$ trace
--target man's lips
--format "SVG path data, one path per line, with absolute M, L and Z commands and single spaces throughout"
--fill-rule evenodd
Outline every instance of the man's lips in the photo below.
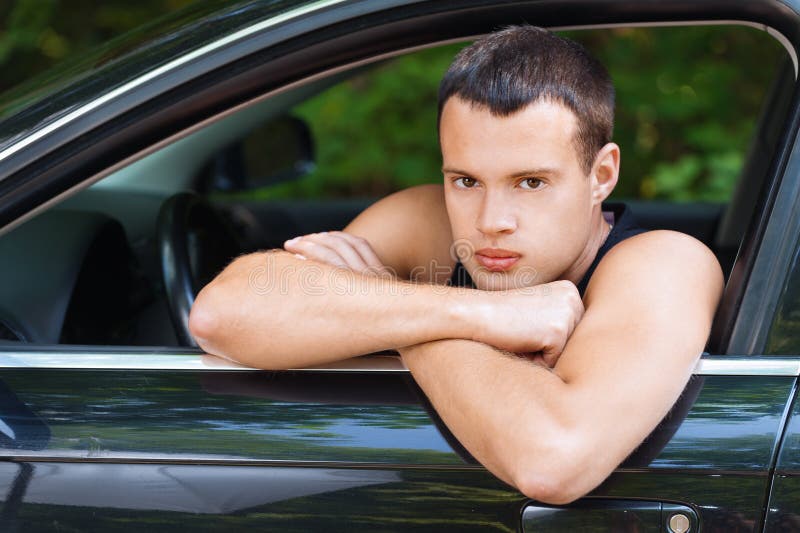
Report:
M 487 249 L 479 250 L 475 252 L 475 258 L 478 263 L 485 268 L 491 271 L 505 271 L 512 267 L 520 258 L 520 254 L 512 251 L 501 249 Z

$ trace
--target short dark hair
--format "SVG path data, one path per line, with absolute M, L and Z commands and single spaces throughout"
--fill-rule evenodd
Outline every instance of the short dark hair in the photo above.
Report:
M 612 139 L 615 95 L 613 84 L 606 68 L 581 45 L 544 29 L 528 25 L 509 27 L 481 38 L 459 52 L 441 81 L 438 102 L 439 123 L 445 103 L 454 95 L 472 104 L 486 107 L 494 115 L 507 116 L 537 101 L 548 100 L 562 104 L 573 112 L 578 120 L 575 146 L 583 171 L 588 174 L 599 150 Z

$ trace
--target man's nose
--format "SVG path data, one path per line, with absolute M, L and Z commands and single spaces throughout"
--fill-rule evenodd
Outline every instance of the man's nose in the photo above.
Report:
M 510 204 L 504 197 L 501 191 L 491 192 L 487 191 L 482 198 L 481 207 L 476 222 L 476 228 L 482 233 L 488 235 L 502 233 L 511 233 L 517 228 L 516 218 Z

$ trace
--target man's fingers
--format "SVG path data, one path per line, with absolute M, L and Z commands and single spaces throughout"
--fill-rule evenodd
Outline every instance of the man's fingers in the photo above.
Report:
M 563 282 L 557 282 L 565 284 L 566 290 L 565 296 L 570 311 L 569 330 L 567 336 L 570 337 L 575 328 L 582 318 L 585 309 L 581 297 L 573 283 L 561 281 Z
M 550 368 L 554 368 L 558 360 L 563 349 L 563 345 L 557 346 L 546 347 L 541 353 L 542 358 L 545 364 Z
M 285 242 L 283 247 L 290 251 L 337 266 L 349 269 L 362 274 L 379 275 L 388 272 L 369 244 L 365 239 L 340 231 L 324 232 L 305 235 Z
M 376 254 L 366 239 L 341 231 L 330 232 L 330 234 L 340 237 L 350 243 L 359 254 L 365 263 L 374 270 L 381 271 L 385 271 L 386 268 Z
M 576 314 L 575 312 L 576 320 L 576 325 L 581 320 L 585 312 L 585 308 L 582 300 L 580 296 L 576 296 L 575 301 L 575 306 Z
M 328 248 L 336 252 L 345 262 L 348 268 L 357 272 L 360 272 L 367 268 L 367 264 L 349 242 L 341 237 L 332 233 L 322 232 L 323 233 L 311 234 L 303 237 L 303 239 Z
M 304 236 L 295 240 L 285 241 L 284 248 L 288 251 L 302 255 L 306 258 L 315 260 L 342 268 L 350 268 L 345 259 L 340 256 L 335 250 L 324 245 L 313 241 L 307 238 L 309 236 Z

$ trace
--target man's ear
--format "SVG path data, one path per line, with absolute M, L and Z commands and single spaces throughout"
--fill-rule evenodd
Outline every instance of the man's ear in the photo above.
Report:
M 611 193 L 617 184 L 619 172 L 620 160 L 620 149 L 618 145 L 614 143 L 608 143 L 598 152 L 594 162 L 590 176 L 592 189 L 592 199 L 594 204 L 599 204 L 605 200 Z

